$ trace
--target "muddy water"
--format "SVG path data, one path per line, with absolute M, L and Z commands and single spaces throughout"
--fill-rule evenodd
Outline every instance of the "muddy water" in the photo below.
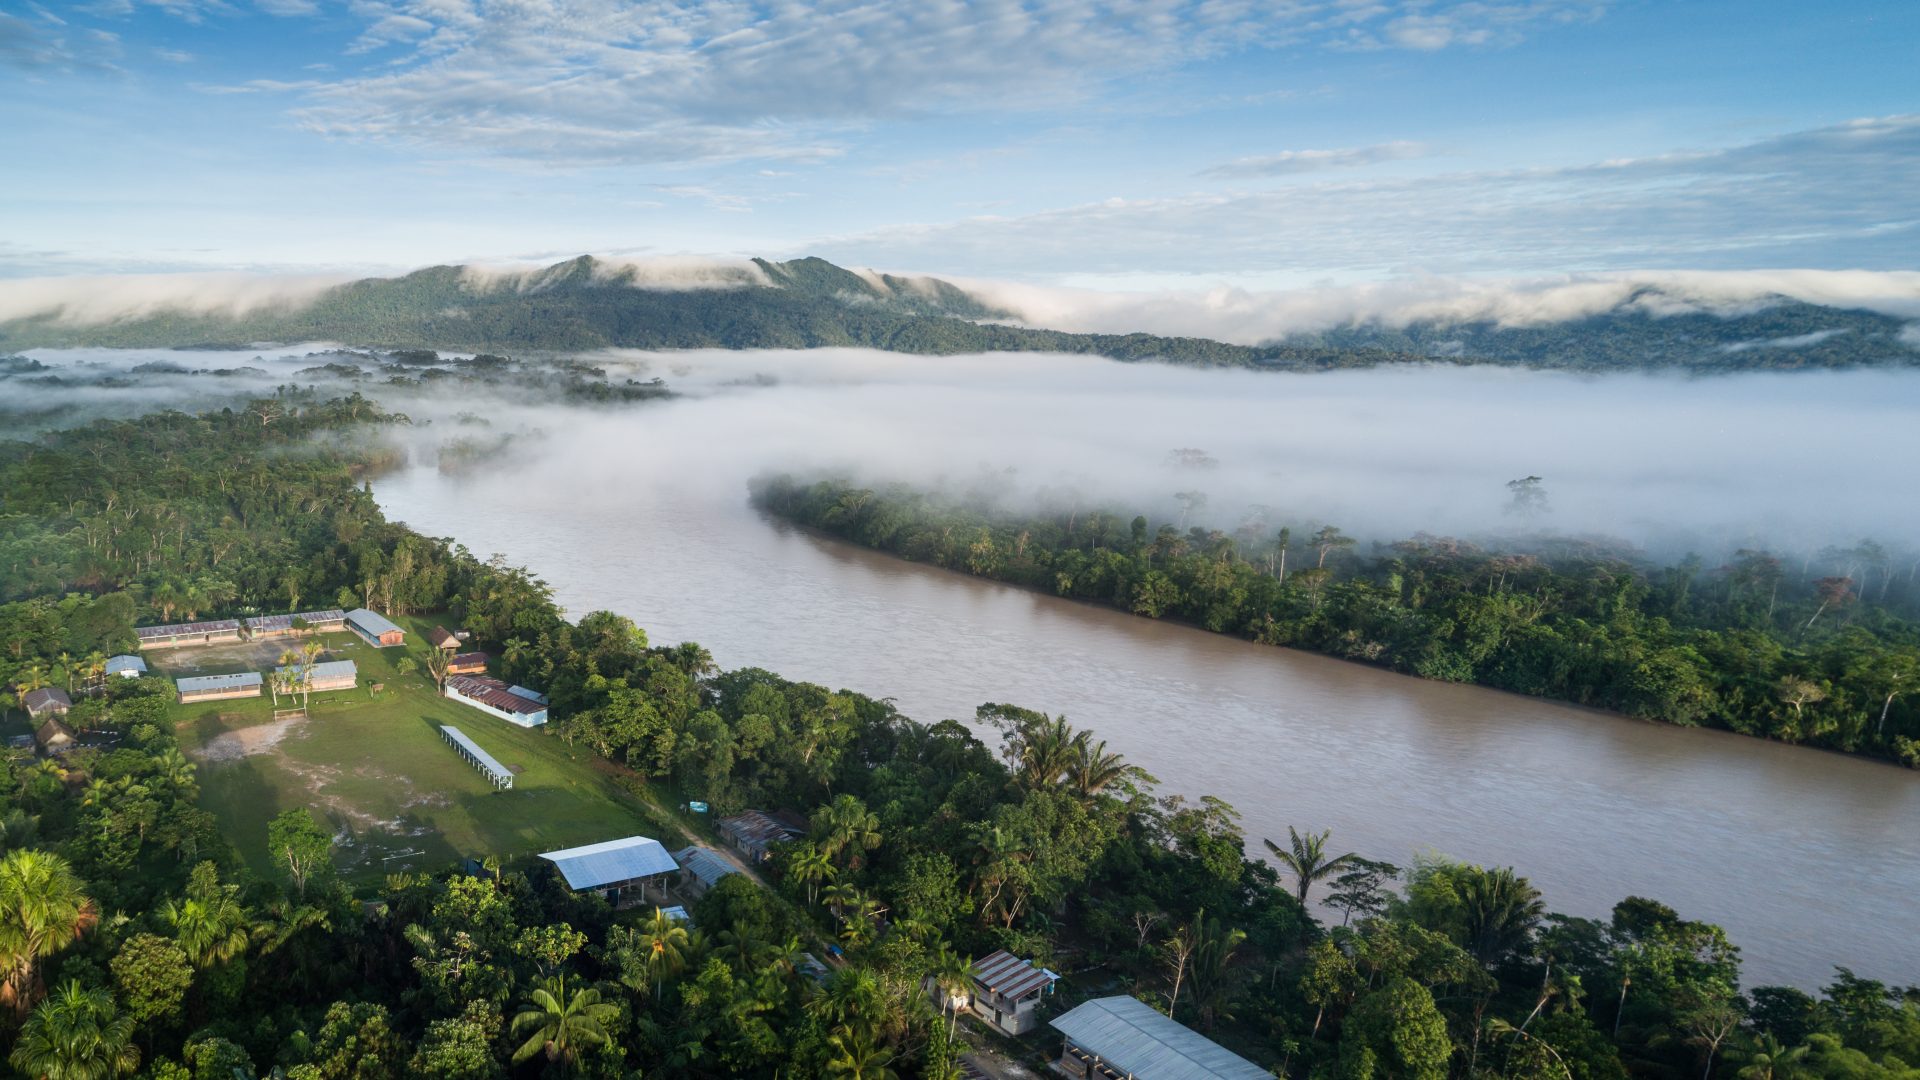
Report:
M 1180 792 L 1218 794 L 1240 809 L 1249 837 L 1285 835 L 1286 825 L 1333 829 L 1338 847 L 1401 862 L 1424 850 L 1520 869 L 1564 912 L 1600 916 L 1623 895 L 1644 894 L 1726 927 L 1746 954 L 1748 981 L 1820 985 L 1836 962 L 1885 980 L 1920 980 L 1920 773 L 1708 731 L 1674 729 L 1471 687 L 1435 684 L 1307 654 L 1263 647 L 917 566 L 808 535 L 755 514 L 737 487 L 659 479 L 624 484 L 622 462 L 599 456 L 452 480 L 424 468 L 387 478 L 377 490 L 393 518 L 536 568 L 575 615 L 603 607 L 635 617 L 657 641 L 700 640 L 725 667 L 759 665 L 795 677 L 893 698 L 916 719 L 965 718 L 990 699 L 1069 715 Z

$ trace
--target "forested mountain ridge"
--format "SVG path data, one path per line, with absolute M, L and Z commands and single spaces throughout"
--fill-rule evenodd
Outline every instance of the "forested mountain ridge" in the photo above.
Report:
M 1251 347 L 1197 337 L 1067 332 L 1015 324 L 1015 313 L 994 308 L 957 285 L 932 278 L 857 273 L 817 258 L 709 267 L 688 280 L 662 283 L 643 278 L 636 268 L 583 256 L 533 272 L 500 276 L 458 266 L 435 266 L 396 278 L 367 278 L 330 288 L 303 305 L 262 306 L 240 316 L 155 310 L 115 321 L 86 323 L 47 313 L 0 322 L 0 352 L 59 346 L 175 347 L 321 340 L 376 347 L 486 351 L 715 348 L 730 349 L 860 347 L 933 355 L 991 351 L 1047 351 L 1179 364 L 1298 371 L 1412 362 L 1487 363 L 1588 370 L 1674 368 L 1701 371 L 1826 368 L 1920 364 L 1920 349 L 1909 326 L 1891 315 L 1776 298 L 1724 314 L 1697 311 L 1663 315 L 1665 294 L 1650 285 L 1607 312 L 1569 321 L 1528 325 L 1432 320 L 1397 326 L 1373 320 Z

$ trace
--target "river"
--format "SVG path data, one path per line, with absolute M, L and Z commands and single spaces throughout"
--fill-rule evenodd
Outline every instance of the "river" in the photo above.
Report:
M 726 667 L 761 666 L 798 678 L 892 698 L 915 719 L 970 718 L 976 705 L 995 700 L 1068 715 L 1157 776 L 1168 791 L 1222 796 L 1241 812 L 1248 838 L 1285 837 L 1287 826 L 1332 830 L 1336 847 L 1403 863 L 1428 850 L 1488 865 L 1511 865 L 1534 880 L 1555 910 L 1600 917 L 1625 895 L 1656 897 L 1688 917 L 1722 924 L 1745 954 L 1747 983 L 1824 984 L 1836 963 L 1887 981 L 1920 981 L 1920 775 L 1891 766 L 1710 731 L 1674 728 L 1468 686 L 1437 684 L 1324 657 L 1266 647 L 940 571 L 820 538 L 758 514 L 744 500 L 747 463 L 765 456 L 732 453 L 746 430 L 717 420 L 714 403 L 696 400 L 578 422 L 529 451 L 455 478 L 421 466 L 379 480 L 375 492 L 394 519 L 533 568 L 574 615 L 605 608 L 633 617 L 660 643 L 697 639 Z M 828 407 L 794 399 L 793 410 Z M 1725 387 L 1698 391 L 1724 401 Z

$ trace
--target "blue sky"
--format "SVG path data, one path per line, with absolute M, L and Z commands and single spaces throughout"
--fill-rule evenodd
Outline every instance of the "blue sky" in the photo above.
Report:
M 804 255 L 891 269 L 1072 284 L 1356 282 L 1424 275 L 1524 275 L 1631 269 L 1915 268 L 1920 228 L 1920 4 L 1519 0 L 1064 0 L 1058 3 L 619 2 L 604 0 L 103 0 L 79 5 L 0 1 L 0 276 L 217 269 L 389 270 L 435 262 L 544 260 L 579 253 Z

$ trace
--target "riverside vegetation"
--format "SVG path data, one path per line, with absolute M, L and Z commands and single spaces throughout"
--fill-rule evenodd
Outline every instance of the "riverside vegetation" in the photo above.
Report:
M 1652 718 L 1878 757 L 1920 768 L 1920 621 L 1920 556 L 1898 556 L 1874 540 L 1797 555 L 1744 547 L 1715 567 L 1694 556 L 1672 566 L 1655 565 L 1622 544 L 1536 535 L 1493 549 L 1455 538 L 1421 535 L 1366 551 L 1334 525 L 1294 529 L 1255 516 L 1234 532 L 1070 505 L 1028 513 L 1003 510 L 990 498 L 774 475 L 755 485 L 755 500 L 776 514 L 861 545 L 946 568 L 1272 644 L 1308 649 L 1433 679 L 1472 683 Z M 1529 477 L 1512 483 L 1513 510 L 1524 518 L 1545 506 L 1540 479 Z
M 0 1020 L 12 1068 L 31 1078 L 385 1078 L 834 1076 L 864 1078 L 957 1076 L 955 1024 L 920 987 L 961 985 L 969 957 L 1003 946 L 1065 972 L 1061 1004 L 1107 992 L 1133 993 L 1285 1076 L 1348 1080 L 1915 1077 L 1920 1059 L 1920 992 L 1837 973 L 1821 993 L 1740 985 L 1740 954 L 1722 932 L 1644 898 L 1625 898 L 1604 921 L 1552 915 L 1522 874 L 1433 858 L 1403 868 L 1363 859 L 1313 830 L 1267 839 L 1265 859 L 1251 859 L 1230 806 L 1155 795 L 1152 778 L 1067 721 L 999 703 L 978 712 L 995 746 L 958 721 L 916 723 L 879 698 L 790 681 L 765 670 L 721 671 L 698 644 L 657 645 L 625 617 L 599 611 L 569 623 L 535 577 L 385 521 L 364 484 L 403 419 L 358 396 L 314 401 L 290 395 L 246 409 L 104 422 L 1 446 L 0 675 L 17 693 L 48 682 L 75 687 L 74 726 L 111 737 L 55 761 L 12 755 L 0 771 Z M 694 906 L 698 929 L 569 894 L 514 852 L 481 873 L 398 874 L 357 896 L 334 869 L 329 830 L 302 808 L 259 822 L 272 871 L 253 873 L 199 801 L 200 770 L 180 753 L 163 680 L 120 680 L 92 695 L 98 655 L 129 648 L 134 621 L 327 603 L 444 613 L 500 657 L 505 676 L 549 689 L 555 717 L 544 737 L 588 748 L 661 794 L 810 813 L 812 830 L 771 860 L 772 889 L 732 876 Z M 846 958 L 816 983 L 798 961 L 831 940 Z M 1045 1037 L 1004 1051 L 1037 1059 L 1055 1046 Z M 1357 578 L 1322 581 L 1322 607 Z M 1322 922 L 1307 905 L 1319 899 L 1339 916 Z

